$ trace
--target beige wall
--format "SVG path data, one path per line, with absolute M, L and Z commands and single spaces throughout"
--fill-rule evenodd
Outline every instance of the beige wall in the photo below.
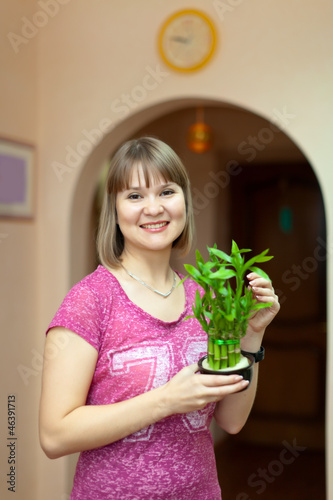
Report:
M 1 418 L 0 437 L 1 441 L 0 462 L 1 479 L 0 494 L 1 498 L 12 498 L 15 494 L 7 491 L 7 475 L 10 471 L 8 461 L 9 454 L 7 420 L 7 395 L 15 394 L 17 439 L 15 448 L 16 495 L 21 491 L 37 491 L 38 471 L 27 464 L 37 463 L 39 452 L 37 445 L 37 403 L 39 392 L 39 374 L 40 360 L 35 352 L 38 335 L 38 308 L 36 283 L 38 279 L 37 254 L 38 249 L 37 238 L 38 215 L 32 220 L 0 220 L 0 253 L 1 259 L 0 298 L 1 310 L 0 321 L 1 343 L 0 383 L 1 403 Z M 29 0 L 25 2 L 6 2 L 6 7 L 2 6 L 0 21 L 2 40 L 0 47 L 1 70 L 0 83 L 0 137 L 37 145 L 38 141 L 37 45 L 33 39 L 19 53 L 15 53 L 7 37 L 8 32 L 17 32 L 20 26 L 20 15 L 28 16 L 33 12 L 34 2 Z M 39 164 L 37 150 L 35 169 L 35 188 L 37 189 Z M 19 371 L 23 366 L 28 367 L 32 372 Z M 36 370 L 32 366 L 33 356 L 36 357 Z
M 19 461 L 19 498 L 38 500 L 65 500 L 68 492 L 67 459 L 52 461 L 45 459 L 39 448 L 36 431 L 39 384 L 38 355 L 43 349 L 43 332 L 75 276 L 71 267 L 72 207 L 83 222 L 87 218 L 99 166 L 121 140 L 141 126 L 141 120 L 156 119 L 161 113 L 177 108 L 177 100 L 199 98 L 228 103 L 248 109 L 268 119 L 285 110 L 290 115 L 285 130 L 306 155 L 316 172 L 322 187 L 327 213 L 329 249 L 333 245 L 331 228 L 333 201 L 329 194 L 333 187 L 333 153 L 331 145 L 332 115 L 332 42 L 330 22 L 333 12 L 333 4 L 323 0 L 297 0 L 282 3 L 276 0 L 227 1 L 218 3 L 228 7 L 223 15 L 216 10 L 214 1 L 192 0 L 191 6 L 203 9 L 213 19 L 219 34 L 219 45 L 216 56 L 205 69 L 192 75 L 174 74 L 161 63 L 156 47 L 157 29 L 169 14 L 189 4 L 183 0 L 99 1 L 50 0 L 53 10 L 31 38 L 14 50 L 8 41 L 1 50 L 4 60 L 0 81 L 1 97 L 0 134 L 36 144 L 38 153 L 38 213 L 32 222 L 0 221 L 0 233 L 9 235 L 0 243 L 2 275 L 0 286 L 3 310 L 1 332 L 3 344 L 1 388 L 2 400 L 11 392 L 16 392 L 18 401 Z M 1 18 L 2 34 L 10 31 L 21 34 L 23 17 L 42 23 L 36 14 L 42 8 L 38 2 L 11 0 Z M 118 111 L 122 94 L 138 95 L 135 89 L 148 81 L 151 87 L 142 101 L 135 100 Z M 333 405 L 331 398 L 328 405 L 328 440 L 330 477 L 333 469 L 333 443 L 332 439 Z M 90 154 L 87 147 L 87 131 L 100 130 L 101 144 Z M 333 324 L 329 316 L 329 356 L 328 391 L 333 385 L 333 348 L 330 340 Z M 35 371 L 26 385 L 16 369 L 21 363 Z M 77 187 L 83 184 L 88 198 L 77 201 Z M 1 471 L 6 470 L 6 453 L 1 447 Z M 74 260 L 85 260 L 78 242 Z M 0 434 L 3 443 L 6 438 L 6 428 L 2 426 Z M 328 283 L 332 283 L 332 267 L 329 261 Z M 11 498 L 7 492 L 1 490 L 1 498 Z M 329 303 L 333 300 L 329 289 Z M 333 483 L 329 490 L 333 496 Z

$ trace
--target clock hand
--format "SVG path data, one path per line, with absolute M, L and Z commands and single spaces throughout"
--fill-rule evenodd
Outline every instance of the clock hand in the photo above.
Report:
M 172 42 L 173 41 L 182 43 L 186 44 L 190 42 L 190 39 L 188 38 L 183 37 L 179 36 L 175 36 L 171 37 Z

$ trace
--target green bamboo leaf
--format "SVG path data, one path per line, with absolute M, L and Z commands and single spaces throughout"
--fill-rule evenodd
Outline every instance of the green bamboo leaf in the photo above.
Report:
M 210 262 L 204 263 L 198 262 L 198 269 L 202 274 L 207 275 L 209 274 L 211 270 L 215 265 L 215 263 L 214 262 Z
M 201 296 L 200 295 L 199 290 L 196 290 L 195 299 L 195 306 L 197 310 L 201 310 L 202 308 Z
M 214 312 L 213 316 L 213 320 L 215 324 L 219 324 L 218 323 L 222 317 L 222 315 L 220 311 L 218 310 Z
M 211 279 L 222 279 L 224 280 L 229 279 L 235 276 L 236 276 L 236 272 L 230 269 L 224 269 L 224 268 L 208 275 L 210 276 L 207 276 Z
M 177 288 L 179 286 L 188 279 L 189 276 L 186 276 L 178 283 Z
M 201 275 L 200 271 L 193 266 L 194 265 L 188 264 L 184 264 L 184 266 L 189 275 L 193 277 L 195 280 L 198 279 L 199 279 L 200 281 Z
M 224 252 L 220 250 L 214 248 L 210 248 L 209 251 L 210 254 L 218 257 L 222 260 L 224 260 L 230 263 L 231 263 L 231 256 L 230 256 Z
M 192 306 L 193 314 L 192 318 L 193 317 L 200 321 L 201 316 L 196 310 L 193 304 Z
M 196 257 L 196 261 L 197 265 L 197 267 L 199 263 L 203 264 L 205 263 L 203 258 L 199 250 L 197 249 L 195 253 Z
M 232 313 L 228 313 L 230 314 L 225 314 L 223 315 L 226 320 L 232 322 L 234 319 L 234 317 Z
M 225 297 L 228 293 L 228 292 L 224 284 L 224 281 L 219 287 L 217 291 L 219 295 L 222 295 L 220 296 Z
M 231 263 L 236 270 L 236 273 L 240 276 L 241 276 L 241 272 L 244 260 L 241 255 L 240 253 L 232 253 L 232 259 Z
M 232 241 L 232 245 L 231 252 L 232 254 L 236 254 L 239 253 L 239 248 L 237 244 L 233 239 Z
M 226 314 L 227 314 L 231 313 L 233 301 L 233 293 L 229 282 L 228 281 L 227 286 L 228 294 L 226 295 L 224 303 L 225 303 L 225 308 Z
M 274 257 L 265 255 L 268 253 L 269 249 L 266 249 L 266 250 L 259 254 L 260 255 L 255 256 L 247 261 L 244 265 L 242 270 L 243 274 L 247 268 L 248 270 L 253 264 L 258 262 L 259 263 L 266 262 L 272 259 Z
M 269 276 L 261 269 L 257 267 L 253 266 L 252 266 L 248 269 L 251 271 L 256 273 L 260 276 L 268 280 L 270 280 Z

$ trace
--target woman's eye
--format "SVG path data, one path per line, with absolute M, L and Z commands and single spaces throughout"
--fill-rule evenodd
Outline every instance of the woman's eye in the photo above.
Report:
M 140 198 L 141 196 L 137 193 L 133 193 L 129 195 L 128 198 L 134 200 L 136 200 Z
M 174 190 L 170 189 L 165 189 L 167 190 L 163 190 L 161 194 L 163 195 L 161 196 L 166 196 L 170 195 L 174 193 Z

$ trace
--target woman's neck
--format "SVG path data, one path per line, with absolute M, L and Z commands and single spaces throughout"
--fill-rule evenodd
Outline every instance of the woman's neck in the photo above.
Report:
M 125 250 L 121 256 L 122 262 L 122 266 L 129 271 L 142 279 L 151 283 L 165 283 L 169 281 L 172 276 L 170 265 L 170 251 L 163 251 L 159 252 L 155 251 L 151 252 L 137 252 L 133 253 Z

